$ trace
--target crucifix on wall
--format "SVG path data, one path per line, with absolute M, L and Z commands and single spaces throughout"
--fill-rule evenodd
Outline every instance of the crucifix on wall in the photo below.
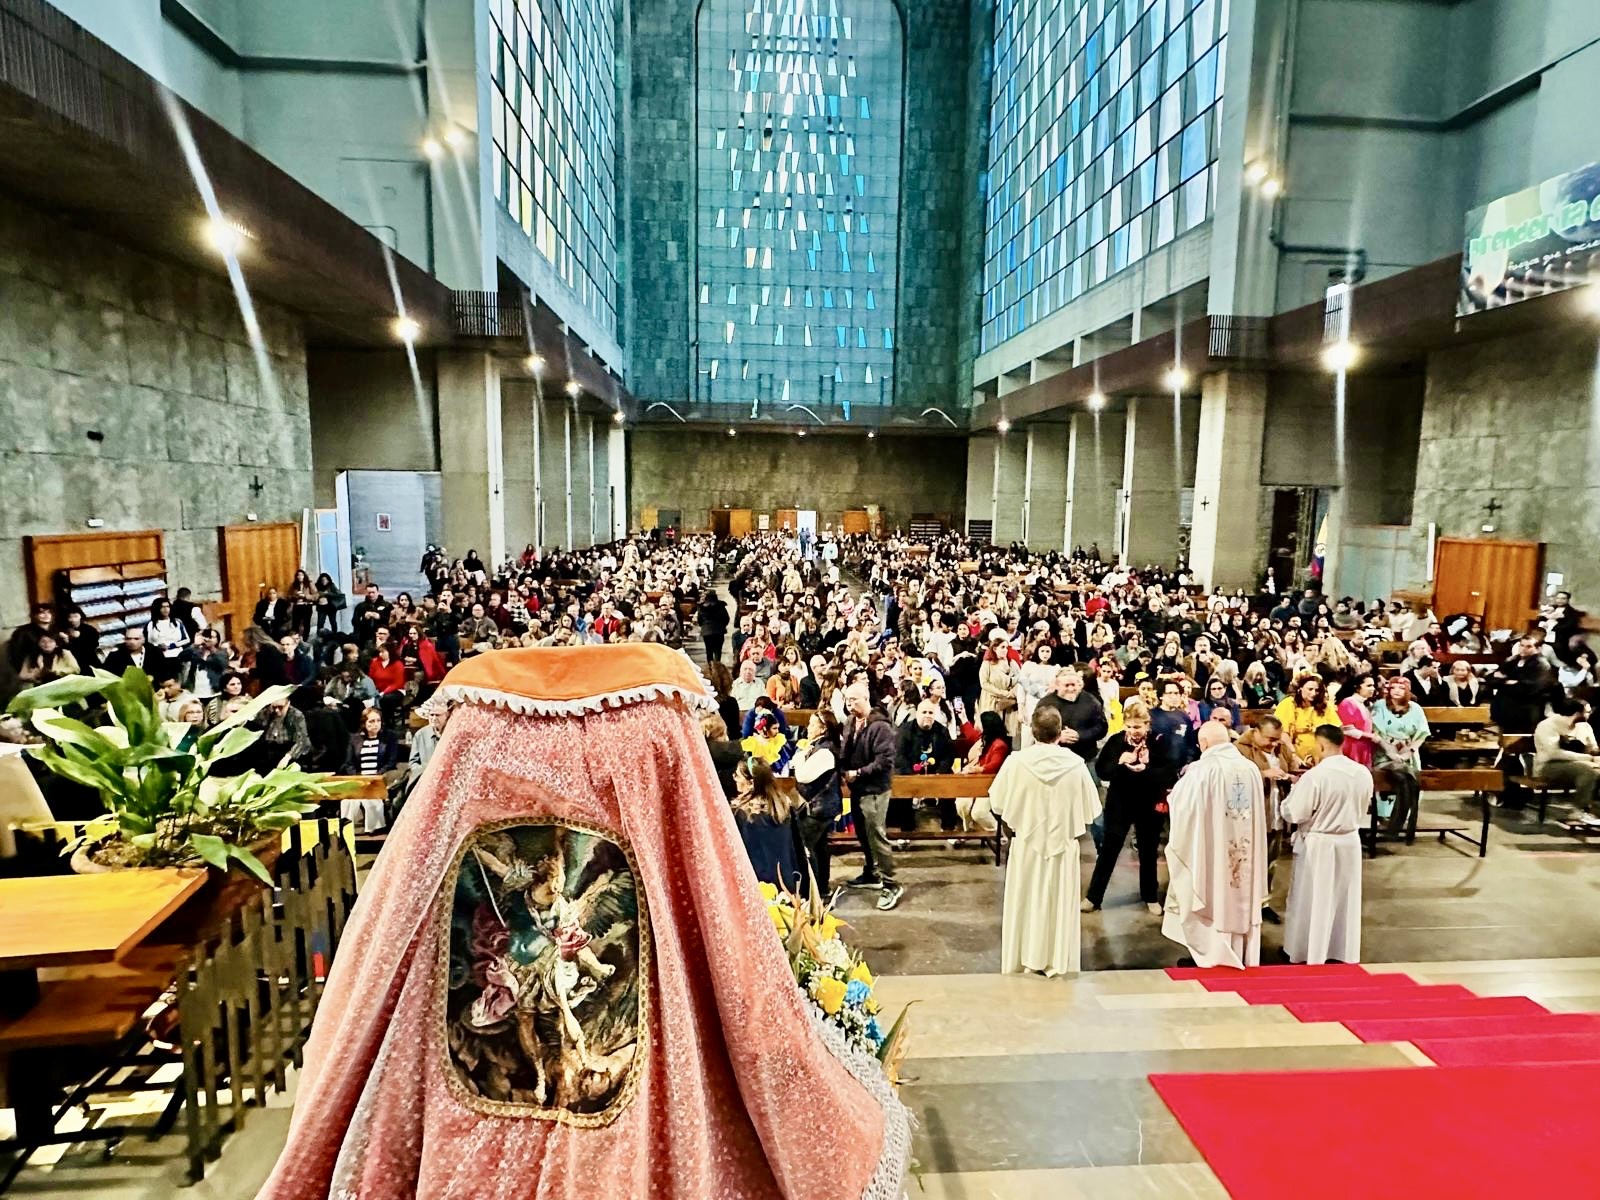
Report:
M 1490 501 L 1483 506 L 1487 518 L 1480 528 L 1482 533 L 1495 533 L 1495 514 L 1504 507 L 1495 497 L 1491 497 Z
M 258 499 L 260 495 L 264 490 L 265 486 L 260 479 L 258 475 L 254 475 L 248 487 L 252 494 L 253 498 Z

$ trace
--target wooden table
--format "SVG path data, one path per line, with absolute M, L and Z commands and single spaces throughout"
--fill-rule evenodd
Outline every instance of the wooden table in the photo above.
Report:
M 0 1015 L 15 1018 L 38 1000 L 38 972 L 41 968 L 117 962 L 203 886 L 208 874 L 204 869 L 122 869 L 96 874 L 0 879 Z

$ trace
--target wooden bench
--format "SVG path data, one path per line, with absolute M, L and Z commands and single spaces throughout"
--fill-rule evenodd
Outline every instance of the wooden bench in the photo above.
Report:
M 1419 774 L 1420 792 L 1434 791 L 1471 792 L 1478 798 L 1481 809 L 1481 823 L 1477 839 L 1467 834 L 1473 822 L 1435 814 L 1424 817 L 1420 811 L 1420 803 L 1405 837 L 1407 844 L 1413 843 L 1416 833 L 1438 833 L 1441 845 L 1452 835 L 1476 847 L 1480 858 L 1487 856 L 1492 796 L 1500 794 L 1504 787 L 1504 775 L 1497 767 L 1478 767 L 1455 769 L 1424 769 Z M 1369 809 L 1371 821 L 1368 836 L 1368 850 L 1375 857 L 1380 836 L 1376 799 Z M 1374 770 L 1374 796 L 1393 792 L 1395 785 L 1382 768 Z
M 1515 770 L 1507 779 L 1508 784 L 1526 791 L 1536 798 L 1539 825 L 1545 824 L 1549 799 L 1552 793 L 1569 797 L 1575 793 L 1572 785 L 1536 776 L 1532 772 L 1534 742 L 1531 734 L 1503 734 L 1500 739 L 1500 751 L 1503 762 L 1510 760 Z
M 39 1002 L 19 1017 L 0 1021 L 0 1053 L 70 1046 L 111 1046 L 119 1044 L 134 1031 L 143 1015 L 174 982 L 187 949 L 171 945 L 142 945 L 133 949 L 118 963 L 44 969 L 41 973 Z
M 345 800 L 387 800 L 389 796 L 387 780 L 382 776 L 349 775 L 331 777 L 328 782 L 354 785 L 351 791 L 319 801 L 319 806 L 323 816 L 337 817 L 341 815 L 340 803 Z M 358 832 L 353 834 L 354 843 L 364 850 L 380 848 L 386 839 L 387 829 L 373 832 Z
M 891 798 L 912 800 L 977 799 L 988 796 L 994 776 L 987 774 L 934 774 L 930 775 L 895 775 L 891 785 Z M 1007 833 L 1002 822 L 996 821 L 995 829 L 890 831 L 890 841 L 925 842 L 949 842 L 982 845 L 990 848 L 997 866 L 1004 862 Z M 853 833 L 834 832 L 829 838 L 829 846 L 839 848 L 855 847 L 859 842 Z M 783 778 L 778 781 L 785 790 L 794 791 L 793 779 Z

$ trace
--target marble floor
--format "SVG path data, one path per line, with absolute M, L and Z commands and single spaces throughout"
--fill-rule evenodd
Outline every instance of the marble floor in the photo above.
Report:
M 949 1200 L 1128 1200 L 1226 1196 L 1225 1191 L 1146 1079 L 1151 1072 L 1429 1065 L 1407 1044 L 1362 1044 L 1338 1024 L 1302 1024 L 1280 1007 L 1255 1006 L 1163 973 L 1179 954 L 1138 902 L 1132 852 L 1119 864 L 1104 911 L 1083 918 L 1085 972 L 1072 979 L 999 976 L 997 947 L 1003 872 L 980 852 L 940 845 L 906 851 L 901 872 L 908 893 L 896 911 L 878 913 L 868 893 L 846 893 L 838 908 L 880 978 L 879 993 L 888 1012 L 916 1001 L 902 1096 L 918 1118 L 910 1196 Z M 1600 878 L 1586 848 L 1567 837 L 1533 830 L 1517 814 L 1499 813 L 1488 859 L 1428 840 L 1387 851 L 1365 865 L 1364 956 L 1371 969 L 1404 971 L 1424 983 L 1461 983 L 1482 995 L 1528 995 L 1555 1011 L 1600 1011 Z M 76 1148 L 24 1169 L 9 1195 L 36 1198 L 240 1200 L 255 1195 L 288 1129 L 285 1100 L 252 1116 L 199 1186 L 184 1188 L 181 1138 L 125 1142 L 107 1162 L 96 1147 Z M 860 869 L 854 856 L 839 862 L 840 880 Z M 1278 945 L 1279 929 L 1267 927 L 1268 957 Z

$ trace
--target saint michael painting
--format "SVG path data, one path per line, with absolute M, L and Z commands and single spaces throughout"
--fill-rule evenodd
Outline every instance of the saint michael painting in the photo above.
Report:
M 547 1116 L 609 1120 L 626 1102 L 641 1037 L 640 1004 L 642 912 L 633 872 L 623 849 L 600 834 L 566 825 L 517 823 L 480 830 L 469 839 L 454 880 L 446 1017 L 448 1049 L 456 1081 L 468 1100 L 543 1110 Z

